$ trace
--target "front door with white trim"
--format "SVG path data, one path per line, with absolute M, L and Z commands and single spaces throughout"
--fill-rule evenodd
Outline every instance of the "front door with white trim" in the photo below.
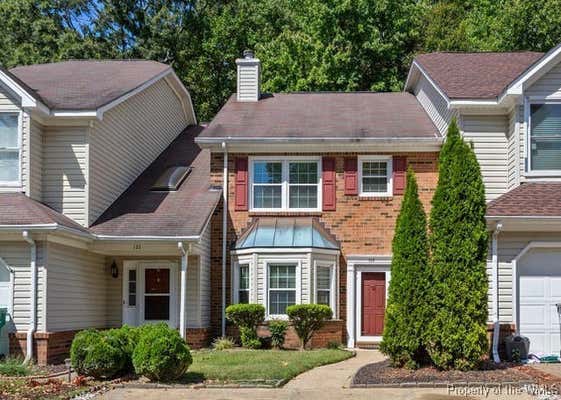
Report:
M 150 323 L 166 322 L 172 328 L 177 328 L 177 265 L 169 262 L 125 262 L 123 278 L 123 324 L 134 326 Z

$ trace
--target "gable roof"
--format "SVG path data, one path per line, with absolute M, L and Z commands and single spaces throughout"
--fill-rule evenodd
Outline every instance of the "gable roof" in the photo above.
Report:
M 170 66 L 157 62 L 148 60 L 76 60 L 62 62 L 15 67 L 8 71 L 30 94 L 40 100 L 52 110 L 95 110 L 125 95 L 149 81 L 172 71 Z
M 0 226 L 5 227 L 7 226 L 16 228 L 31 225 L 52 225 L 54 224 L 85 233 L 87 233 L 87 229 L 60 213 L 41 203 L 30 198 L 22 193 L 0 193 Z
M 499 197 L 488 204 L 486 215 L 489 217 L 561 217 L 561 183 L 547 182 L 542 183 L 525 183 Z
M 220 198 L 221 192 L 210 188 L 210 151 L 201 149 L 193 140 L 204 129 L 199 126 L 191 126 L 184 130 L 131 185 L 100 217 L 89 230 L 94 234 L 113 237 L 124 236 L 157 236 L 174 237 L 199 236 L 203 230 Z M 176 192 L 151 191 L 151 187 L 168 167 L 179 165 L 191 166 L 192 170 Z
M 339 92 L 308 92 L 304 93 L 286 93 L 264 94 L 260 100 L 255 102 L 237 102 L 235 94 L 231 97 L 199 137 L 198 142 L 209 142 L 227 139 L 270 139 L 289 138 L 293 140 L 303 139 L 364 138 L 417 138 L 434 139 L 440 136 L 435 126 L 414 96 L 409 93 Z
M 544 53 L 536 52 L 480 52 L 470 53 L 437 52 L 426 54 L 420 54 L 414 60 L 430 77 L 449 99 L 475 99 L 473 100 L 497 99 L 511 83 L 545 55 Z

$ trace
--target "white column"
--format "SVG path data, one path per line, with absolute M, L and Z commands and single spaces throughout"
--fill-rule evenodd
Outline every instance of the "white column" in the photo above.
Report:
M 356 279 L 355 276 L 355 268 L 353 263 L 347 265 L 347 339 L 347 348 L 354 348 L 356 339 L 356 309 L 355 299 L 356 297 L 355 293 L 356 289 L 355 284 Z
M 179 242 L 178 247 L 181 253 L 181 260 L 180 283 L 180 336 L 184 339 L 186 339 L 186 302 L 187 280 L 187 272 L 189 251 L 184 248 L 183 243 Z

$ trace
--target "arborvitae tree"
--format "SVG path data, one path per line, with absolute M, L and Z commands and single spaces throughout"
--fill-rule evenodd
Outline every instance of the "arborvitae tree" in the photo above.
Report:
M 441 369 L 459 369 L 463 370 L 475 368 L 488 349 L 488 342 L 486 334 L 488 285 L 486 271 L 486 260 L 488 240 L 485 218 L 486 208 L 484 186 L 478 162 L 472 148 L 461 138 L 455 119 L 449 126 L 446 141 L 441 150 L 439 161 L 439 177 L 430 215 L 431 281 L 430 305 L 435 309 L 425 337 L 425 345 L 434 364 Z
M 380 348 L 392 361 L 394 365 L 415 368 L 425 362 L 427 358 L 422 342 L 423 330 L 428 321 L 427 312 L 429 312 L 426 294 L 429 286 L 427 277 L 428 269 L 428 244 L 426 215 L 418 195 L 418 188 L 414 172 L 410 168 L 407 173 L 406 189 L 397 222 L 392 247 L 391 283 L 389 287 L 389 297 L 386 313 L 383 340 Z

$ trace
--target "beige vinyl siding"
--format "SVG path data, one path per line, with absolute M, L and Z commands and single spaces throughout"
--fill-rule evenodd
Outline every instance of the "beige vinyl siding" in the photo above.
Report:
M 29 131 L 30 137 L 29 141 L 30 145 L 29 180 L 29 196 L 38 201 L 42 201 L 42 180 L 43 158 L 43 133 L 44 127 L 35 120 L 31 118 Z
M 554 67 L 543 76 L 531 85 L 525 90 L 525 95 L 545 98 L 552 99 L 561 99 L 561 63 Z
M 84 250 L 65 246 L 59 244 L 49 243 L 47 273 L 48 284 L 47 291 L 47 330 L 51 332 L 73 330 L 95 327 L 102 328 L 107 327 L 107 286 L 112 278 L 105 265 L 105 257 Z
M 42 198 L 44 203 L 71 218 L 82 225 L 86 225 L 86 197 L 87 175 L 86 167 L 87 163 L 87 127 L 58 127 L 45 129 L 43 136 L 43 155 Z
M 513 318 L 513 262 L 523 249 L 532 241 L 561 241 L 561 234 L 549 232 L 501 232 L 498 238 L 499 278 L 499 305 L 500 321 L 506 323 L 514 323 Z M 489 314 L 491 317 L 492 307 L 492 295 L 493 295 L 491 255 L 489 253 L 488 264 L 488 272 L 490 281 L 489 300 Z
M 90 161 L 90 173 L 91 179 L 89 224 L 93 223 L 118 197 L 175 138 L 188 125 L 194 123 L 185 114 L 181 103 L 175 93 L 165 80 L 161 80 L 105 113 L 101 122 L 96 122 L 91 134 Z
M 31 268 L 30 264 L 31 258 L 31 247 L 27 242 L 21 241 L 11 241 L 7 242 L 0 242 L 0 256 L 9 267 L 15 271 L 14 290 L 14 303 L 13 324 L 8 325 L 9 331 L 26 331 L 29 327 L 29 322 L 31 314 Z M 45 331 L 45 275 L 46 247 L 44 242 L 36 242 L 37 248 L 37 259 L 36 264 L 38 269 L 37 282 L 37 331 Z
M 506 192 L 508 184 L 507 136 L 508 130 L 508 122 L 506 116 L 487 115 L 462 115 L 462 131 L 465 141 L 473 143 L 475 153 L 479 162 L 485 186 L 486 197 L 487 201 L 493 200 L 502 194 Z
M 456 115 L 455 111 L 448 109 L 447 102 L 428 80 L 422 75 L 421 75 L 414 89 L 414 94 L 421 105 L 427 113 L 441 134 L 445 135 L 449 123 L 454 115 Z

